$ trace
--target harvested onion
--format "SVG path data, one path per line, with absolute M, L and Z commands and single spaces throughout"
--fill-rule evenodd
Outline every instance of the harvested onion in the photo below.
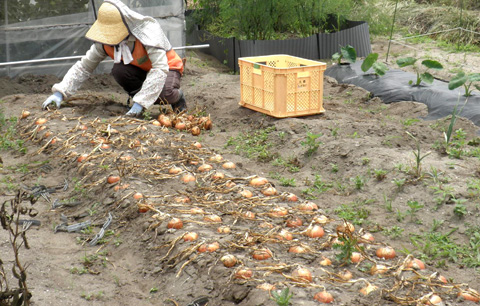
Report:
M 237 264 L 237 260 L 235 256 L 230 254 L 228 254 L 223 256 L 222 256 L 220 260 L 224 265 L 224 266 L 229 268 L 235 266 Z
M 242 268 L 238 270 L 237 270 L 235 274 L 235 278 L 238 279 L 248 279 L 252 277 L 253 275 L 253 271 L 251 269 L 247 268 Z
M 107 183 L 112 184 L 116 183 L 120 181 L 120 177 L 115 175 L 110 175 L 107 179 Z
M 376 252 L 376 256 L 380 258 L 387 259 L 393 259 L 396 255 L 395 251 L 392 247 L 388 246 L 383 246 L 385 247 L 380 247 Z
M 314 295 L 314 299 L 322 303 L 332 303 L 334 300 L 333 296 L 328 292 L 324 290 L 324 291 L 319 292 Z
M 268 180 L 266 178 L 260 177 L 256 177 L 252 179 L 251 179 L 249 183 L 252 186 L 257 187 L 262 186 L 268 183 Z
M 221 166 L 225 169 L 235 169 L 236 167 L 235 163 L 229 161 L 227 162 L 226 162 Z
M 179 229 L 183 228 L 183 221 L 178 218 L 173 218 L 168 222 L 167 227 L 170 229 Z
M 252 257 L 257 260 L 265 260 L 271 258 L 273 255 L 271 251 L 267 248 L 262 248 L 264 249 L 260 249 L 256 250 L 252 253 Z
M 324 232 L 323 228 L 319 225 L 317 225 L 316 224 L 308 227 L 306 231 L 306 235 L 311 238 L 320 238 L 324 236 Z
M 193 241 L 197 240 L 199 235 L 197 234 L 199 233 L 193 232 L 189 232 L 185 233 L 183 237 L 184 241 Z
M 195 176 L 189 173 L 186 173 L 188 174 L 183 175 L 181 179 L 183 183 L 188 183 L 196 181 L 196 180 Z
M 311 273 L 308 269 L 304 268 L 298 268 L 292 272 L 292 277 L 293 277 L 295 281 L 304 282 L 311 282 L 313 278 Z

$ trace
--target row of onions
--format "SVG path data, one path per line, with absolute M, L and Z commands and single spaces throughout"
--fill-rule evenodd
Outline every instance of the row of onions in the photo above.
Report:
M 450 296 L 454 293 L 463 299 L 478 302 L 480 294 L 467 286 L 448 282 L 444 276 L 435 273 L 423 274 L 431 271 L 423 261 L 410 255 L 399 259 L 393 247 L 375 241 L 373 235 L 343 220 L 335 220 L 323 212 L 316 203 L 302 200 L 295 194 L 278 190 L 267 178 L 259 176 L 241 176 L 242 171 L 236 164 L 205 148 L 199 142 L 187 143 L 182 136 L 188 131 L 193 135 L 198 135 L 195 128 L 207 130 L 213 126 L 209 117 L 200 117 L 162 115 L 150 123 L 134 119 L 116 118 L 106 122 L 98 120 L 82 124 L 81 118 L 70 118 L 71 130 L 55 136 L 48 129 L 48 119 L 41 118 L 28 121 L 29 115 L 23 114 L 24 124 L 23 137 L 34 142 L 45 141 L 40 151 L 64 152 L 66 159 L 75 160 L 74 166 L 93 182 L 87 187 L 110 190 L 121 200 L 133 200 L 141 216 L 147 215 L 153 229 L 164 226 L 173 240 L 161 244 L 170 246 L 163 256 L 163 260 L 187 254 L 178 274 L 197 256 L 212 256 L 227 269 L 231 269 L 231 281 L 253 285 L 262 290 L 277 290 L 278 283 L 311 289 L 313 299 L 321 303 L 332 303 L 338 296 L 343 284 L 362 284 L 359 292 L 363 297 L 375 293 L 403 305 L 442 305 L 442 296 Z M 173 180 L 189 192 L 179 192 L 175 195 L 154 195 L 134 188 L 134 184 L 128 179 L 134 175 L 150 180 Z M 357 242 L 347 261 L 341 262 L 333 257 L 340 251 L 331 248 L 349 238 Z M 283 280 L 270 283 L 267 278 L 273 274 L 282 276 Z M 106 169 L 118 169 L 113 173 L 100 172 L 98 165 L 107 165 Z M 183 131 L 172 136 L 168 127 Z

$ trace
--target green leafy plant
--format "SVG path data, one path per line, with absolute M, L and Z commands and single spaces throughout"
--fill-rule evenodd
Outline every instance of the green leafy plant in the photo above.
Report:
M 307 135 L 306 140 L 301 142 L 302 146 L 307 148 L 306 154 L 307 156 L 311 156 L 317 151 L 319 147 L 322 143 L 321 141 L 317 141 L 317 139 L 323 135 L 322 133 L 316 134 L 310 133 L 312 132 L 307 132 Z
M 429 151 L 422 155 L 421 151 L 421 147 L 419 142 L 416 137 L 415 137 L 410 133 L 407 130 L 407 134 L 415 140 L 416 144 L 416 149 L 413 153 L 415 157 L 415 163 L 413 167 L 413 171 L 416 178 L 420 178 L 423 176 L 421 163 L 424 158 L 428 156 L 428 155 L 432 153 Z
M 406 212 L 407 215 L 410 215 L 410 220 L 413 222 L 416 217 L 416 213 L 421 210 L 424 206 L 423 204 L 418 203 L 418 201 L 410 200 L 406 202 L 409 207 Z
M 465 72 L 461 71 L 456 76 L 452 78 L 447 87 L 451 90 L 455 89 L 461 86 L 463 86 L 465 91 L 464 96 L 467 97 L 471 96 L 474 89 L 471 89 L 472 85 L 479 91 L 480 91 L 480 85 L 476 84 L 472 84 L 475 82 L 479 82 L 480 80 L 480 73 L 477 73 L 465 74 Z
M 337 62 L 338 65 L 342 64 L 342 60 L 343 60 L 347 63 L 355 63 L 356 61 L 357 56 L 355 48 L 350 45 L 345 45 L 347 46 L 341 46 L 340 48 L 340 52 L 336 52 L 336 53 L 332 55 L 332 60 Z
M 428 84 L 432 84 L 434 79 L 433 75 L 428 72 L 428 69 L 432 69 L 439 70 L 443 69 L 442 64 L 437 61 L 433 60 L 423 60 L 421 63 L 422 66 L 426 68 L 423 73 L 418 65 L 416 65 L 417 59 L 411 57 L 401 58 L 396 61 L 397 65 L 402 68 L 410 66 L 413 66 L 414 71 L 416 72 L 417 77 L 415 82 L 410 79 L 409 84 L 415 86 L 419 86 L 422 81 Z
M 370 53 L 364 60 L 361 66 L 361 69 L 365 74 L 368 70 L 373 69 L 375 75 L 380 76 L 386 75 L 385 74 L 387 70 L 388 72 L 388 66 L 382 62 L 378 62 L 378 53 Z
M 290 300 L 293 296 L 293 294 L 289 292 L 289 288 L 287 287 L 280 291 L 280 294 L 278 291 L 274 290 L 271 291 L 272 296 L 271 299 L 276 302 L 278 306 L 286 306 L 290 305 Z

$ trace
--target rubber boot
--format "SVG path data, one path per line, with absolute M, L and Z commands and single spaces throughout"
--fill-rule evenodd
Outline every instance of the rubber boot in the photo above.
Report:
M 187 110 L 187 106 L 185 98 L 182 90 L 179 89 L 179 93 L 180 97 L 178 101 L 173 104 L 172 103 L 172 108 L 175 113 L 177 113 L 177 114 Z

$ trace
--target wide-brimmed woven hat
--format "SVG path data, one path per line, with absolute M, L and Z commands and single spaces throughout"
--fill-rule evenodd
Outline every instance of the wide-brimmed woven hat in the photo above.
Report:
M 104 2 L 100 7 L 98 13 L 98 17 L 92 26 L 88 31 L 85 36 L 89 39 L 103 44 L 112 45 L 117 45 L 126 38 L 129 34 L 128 29 L 123 20 L 120 12 L 114 5 L 110 3 Z

